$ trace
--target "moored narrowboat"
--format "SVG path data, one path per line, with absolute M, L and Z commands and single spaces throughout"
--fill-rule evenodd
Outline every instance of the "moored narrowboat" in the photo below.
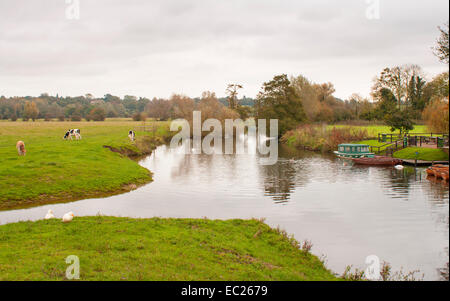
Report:
M 343 158 L 353 159 L 354 158 L 372 158 L 376 155 L 374 153 L 370 152 L 370 147 L 369 145 L 361 144 L 340 144 L 337 151 L 333 151 L 338 157 Z

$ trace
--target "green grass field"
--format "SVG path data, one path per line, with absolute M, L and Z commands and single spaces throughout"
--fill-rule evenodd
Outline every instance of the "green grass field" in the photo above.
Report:
M 0 210 L 39 205 L 44 203 L 61 202 L 104 195 L 129 190 L 126 185 L 132 183 L 138 185 L 151 181 L 151 173 L 130 159 L 103 147 L 105 145 L 127 149 L 138 153 L 139 149 L 136 144 L 132 144 L 127 136 L 130 129 L 139 130 L 143 122 L 123 121 L 87 122 L 0 122 Z M 62 139 L 65 132 L 73 127 L 81 130 L 82 140 L 66 141 Z M 166 137 L 170 135 L 167 123 L 151 122 L 156 129 L 155 135 L 159 137 Z M 27 152 L 26 156 L 19 157 L 15 147 L 18 140 L 24 141 Z M 146 132 L 136 131 L 137 136 L 140 140 L 144 135 L 153 136 L 153 132 Z
M 403 149 L 394 153 L 394 157 L 396 158 L 407 159 L 412 159 L 412 160 L 416 159 L 416 154 L 414 153 L 418 152 L 417 160 L 432 161 L 447 161 L 449 160 L 449 156 L 443 150 L 439 149 L 435 149 L 415 147 L 409 147 L 404 149 Z
M 60 219 L 32 222 L 22 222 L 0 226 L 0 280 L 65 280 L 66 270 L 69 265 L 64 261 L 68 255 L 78 255 L 80 262 L 80 280 L 259 280 L 337 280 L 335 276 L 327 270 L 318 258 L 299 248 L 298 243 L 283 232 L 271 228 L 262 222 L 255 220 L 242 220 L 214 221 L 203 219 L 137 219 L 95 216 L 97 217 L 75 217 L 71 223 L 63 224 Z
M 334 127 L 338 128 L 343 127 L 348 127 L 356 129 L 366 129 L 370 137 L 377 137 L 378 133 L 395 134 L 400 132 L 398 130 L 393 132 L 392 133 L 389 126 L 379 125 L 358 126 L 338 125 L 329 125 L 328 128 L 332 128 Z M 415 125 L 413 131 L 412 129 L 409 133 L 411 134 L 418 133 L 428 133 L 430 132 L 425 125 Z

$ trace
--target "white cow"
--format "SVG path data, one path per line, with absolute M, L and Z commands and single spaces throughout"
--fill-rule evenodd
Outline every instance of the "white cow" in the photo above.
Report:
M 131 130 L 130 130 L 128 135 L 129 139 L 133 142 L 135 139 L 135 132 Z
M 72 136 L 75 136 L 76 140 L 80 140 L 82 138 L 81 135 L 80 130 L 78 129 L 69 129 L 71 130 L 67 131 L 63 138 L 64 139 L 68 139 L 69 137 L 73 141 Z

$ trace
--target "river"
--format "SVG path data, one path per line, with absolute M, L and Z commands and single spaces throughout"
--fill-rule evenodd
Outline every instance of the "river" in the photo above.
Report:
M 278 163 L 270 166 L 261 165 L 257 154 L 233 155 L 185 155 L 161 145 L 152 154 L 138 163 L 154 172 L 154 181 L 132 192 L 104 198 L 83 200 L 69 203 L 47 205 L 27 209 L 0 211 L 0 224 L 28 220 L 42 219 L 50 207 L 58 217 L 72 210 L 77 217 L 97 214 L 128 217 L 157 217 L 228 219 L 266 218 L 266 223 L 274 227 L 279 226 L 300 241 L 308 239 L 313 243 L 312 253 L 324 257 L 328 268 L 341 274 L 348 264 L 364 270 L 367 255 L 375 255 L 391 264 L 394 270 L 410 271 L 419 269 L 425 275 L 424 280 L 436 280 L 440 278 L 439 269 L 445 267 L 449 259 L 449 184 L 427 179 L 425 169 L 408 167 L 403 170 L 388 168 L 351 166 L 333 156 L 294 150 L 280 146 Z

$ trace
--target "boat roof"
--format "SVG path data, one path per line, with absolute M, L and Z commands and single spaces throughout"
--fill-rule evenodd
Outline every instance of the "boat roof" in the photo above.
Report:
M 365 144 L 339 144 L 339 146 L 358 146 L 369 147 L 369 145 Z

